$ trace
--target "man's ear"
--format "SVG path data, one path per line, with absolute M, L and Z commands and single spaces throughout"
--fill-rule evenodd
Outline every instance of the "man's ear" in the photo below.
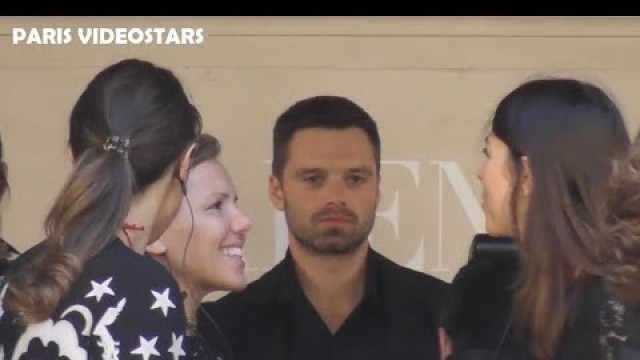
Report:
M 380 174 L 378 174 L 377 179 L 377 185 L 376 204 L 376 209 L 379 207 L 381 199 L 381 179 Z
M 521 181 L 520 182 L 523 195 L 526 197 L 530 196 L 533 189 L 534 183 L 532 174 L 531 169 L 530 162 L 527 156 L 523 156 L 519 159 L 522 163 Z
M 191 158 L 196 146 L 196 143 L 193 143 L 184 153 L 180 160 L 178 171 L 178 178 L 184 183 L 186 183 L 191 163 Z
M 284 211 L 284 196 L 281 182 L 275 175 L 271 174 L 269 177 L 268 188 L 270 199 L 273 205 L 277 210 Z
M 161 238 L 145 246 L 145 253 L 146 253 L 153 256 L 162 256 L 167 252 L 167 248 L 162 239 L 163 238 Z
M 72 149 L 70 144 L 68 142 L 65 148 L 65 156 L 69 164 L 73 166 L 73 165 L 75 162 Z
M 438 333 L 440 353 L 440 359 L 445 360 L 453 351 L 453 347 L 452 342 L 446 331 L 445 327 L 440 326 L 438 329 Z

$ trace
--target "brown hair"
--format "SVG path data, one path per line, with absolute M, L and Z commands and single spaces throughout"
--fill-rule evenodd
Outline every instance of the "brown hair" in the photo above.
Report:
M 98 253 L 115 238 L 116 231 L 127 215 L 133 195 L 142 191 L 171 169 L 196 139 L 201 127 L 200 115 L 188 99 L 181 84 L 172 72 L 145 61 L 132 59 L 121 61 L 104 69 L 90 81 L 73 108 L 69 124 L 69 143 L 76 163 L 48 215 L 45 224 L 46 237 L 44 251 L 34 260 L 28 263 L 10 279 L 4 303 L 27 323 L 42 321 L 52 314 L 61 298 L 65 295 L 82 269 L 83 264 Z
M 607 284 L 626 304 L 635 305 L 640 302 L 640 134 L 635 140 L 628 155 L 616 162 L 611 180 L 608 204 L 609 216 L 607 223 L 607 237 L 610 245 L 607 249 L 605 262 Z
M 213 136 L 207 133 L 202 133 L 198 139 L 195 149 L 193 150 L 190 165 L 191 170 L 203 162 L 210 160 L 216 160 L 220 154 L 221 150 L 221 146 L 219 141 Z
M 568 316 L 573 308 L 582 286 L 582 280 L 591 275 L 602 275 L 604 270 L 601 261 L 606 242 L 603 232 L 607 186 L 610 177 L 612 160 L 627 152 L 629 145 L 629 139 L 623 117 L 614 102 L 599 88 L 591 84 L 571 79 L 541 79 L 527 82 L 515 89 L 499 103 L 492 121 L 492 132 L 510 148 L 516 181 L 512 191 L 511 208 L 516 229 L 523 229 L 519 236 L 520 271 L 514 301 L 515 322 L 530 339 L 534 355 L 539 358 L 550 358 L 554 356 Z M 526 219 L 518 219 L 516 212 L 519 186 L 523 168 L 522 155 L 528 158 L 533 181 Z

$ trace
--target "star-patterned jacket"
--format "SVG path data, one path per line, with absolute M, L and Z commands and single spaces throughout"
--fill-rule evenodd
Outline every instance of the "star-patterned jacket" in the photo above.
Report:
M 184 344 L 186 328 L 186 320 L 179 288 L 171 274 L 158 263 L 129 249 L 120 240 L 116 239 L 95 257 L 86 262 L 83 271 L 59 305 L 51 318 L 39 323 L 24 326 L 1 304 L 7 287 L 4 285 L 0 294 L 0 359 L 62 359 L 77 360 L 90 359 L 175 360 L 188 358 Z

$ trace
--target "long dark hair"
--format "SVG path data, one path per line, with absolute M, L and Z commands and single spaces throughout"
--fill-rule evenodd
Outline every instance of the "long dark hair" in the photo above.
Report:
M 516 181 L 512 190 L 511 210 L 515 222 L 514 229 L 523 229 L 519 236 L 520 272 L 514 300 L 515 321 L 530 339 L 534 353 L 539 358 L 553 357 L 565 324 L 567 315 L 573 307 L 583 279 L 591 275 L 603 275 L 604 269 L 602 264 L 606 243 L 602 230 L 606 212 L 607 186 L 612 169 L 612 161 L 625 153 L 629 147 L 629 138 L 624 120 L 617 106 L 605 92 L 592 84 L 572 79 L 539 79 L 524 83 L 507 95 L 498 105 L 492 123 L 492 132 L 507 145 L 511 152 Z M 522 156 L 528 157 L 533 183 L 526 219 L 517 219 L 518 198 L 516 192 L 520 185 L 523 168 Z
M 51 315 L 80 272 L 84 263 L 99 252 L 114 239 L 114 235 L 128 213 L 132 197 L 157 180 L 175 164 L 196 139 L 201 127 L 201 120 L 197 109 L 190 103 L 180 82 L 172 72 L 145 61 L 128 59 L 109 66 L 91 80 L 72 110 L 69 125 L 69 142 L 75 161 L 73 169 L 50 211 L 45 221 L 46 245 L 44 253 L 11 278 L 4 302 L 27 323 L 42 321 Z

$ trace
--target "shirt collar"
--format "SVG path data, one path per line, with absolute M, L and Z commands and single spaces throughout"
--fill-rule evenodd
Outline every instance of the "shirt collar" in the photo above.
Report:
M 383 300 L 380 287 L 379 264 L 379 255 L 369 246 L 367 253 L 365 276 L 365 291 L 362 303 L 365 306 L 371 306 L 375 309 L 380 309 Z M 294 260 L 288 248 L 282 263 L 281 262 L 283 283 L 277 295 L 277 299 L 281 302 L 285 303 L 294 301 L 296 295 L 303 295 L 300 283 L 296 275 L 294 267 Z

